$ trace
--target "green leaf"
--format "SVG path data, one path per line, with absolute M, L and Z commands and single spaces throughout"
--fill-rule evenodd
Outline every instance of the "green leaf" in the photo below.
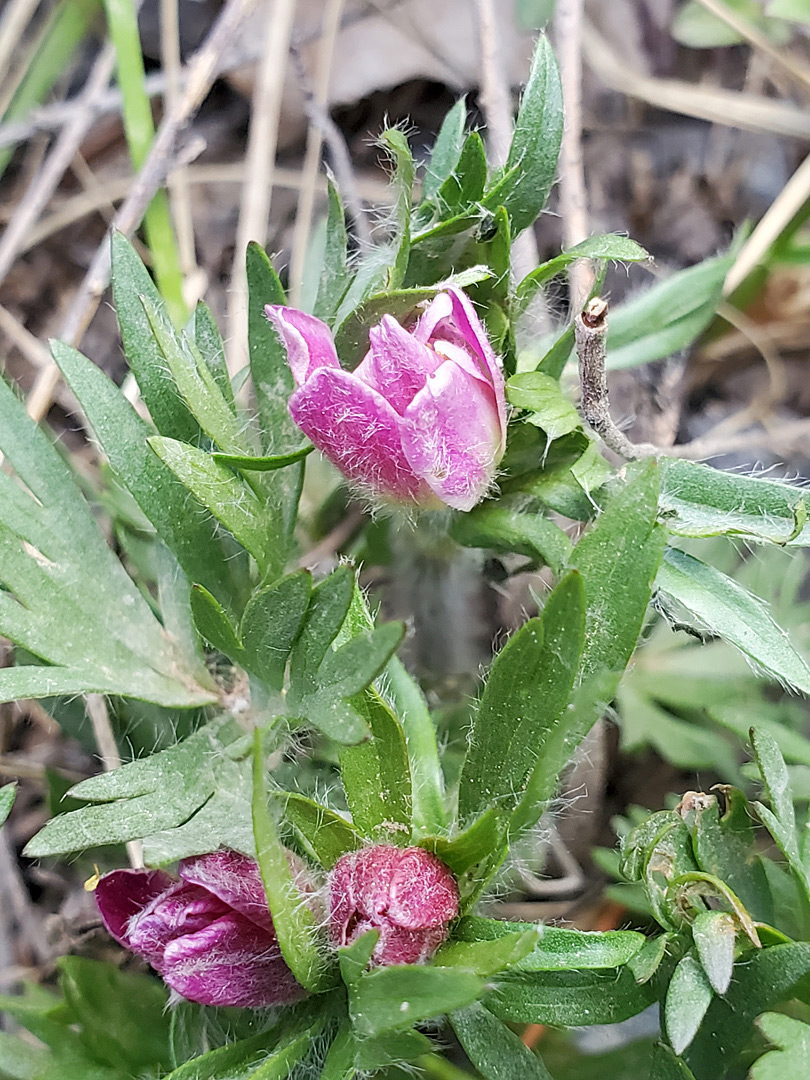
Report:
M 463 874 L 482 861 L 495 850 L 501 849 L 504 837 L 506 824 L 504 813 L 495 808 L 490 808 L 467 828 L 448 839 L 443 837 L 429 837 L 420 842 L 420 845 L 431 851 L 447 865 L 458 878 Z
M 316 586 L 312 591 L 303 626 L 292 651 L 290 675 L 291 687 L 302 697 L 317 690 L 317 673 L 331 644 L 335 639 L 348 614 L 355 585 L 355 572 L 350 566 L 343 566 L 338 568 Z
M 576 409 L 563 393 L 557 380 L 537 371 L 516 374 L 509 379 L 506 386 L 507 401 L 517 408 L 528 410 L 532 414 L 524 419 L 544 432 L 549 443 L 573 431 L 581 430 L 582 424 Z
M 302 1024 L 282 1021 L 280 1033 L 277 1029 L 265 1030 L 249 1037 L 212 1050 L 181 1065 L 166 1076 L 163 1080 L 284 1080 L 296 1064 L 304 1058 L 323 1029 L 324 1021 L 317 1019 L 313 1022 L 310 1018 L 302 1032 Z
M 141 296 L 141 301 L 159 349 L 163 368 L 168 368 L 180 393 L 203 431 L 226 452 L 237 454 L 250 453 L 244 437 L 244 427 L 237 418 L 210 371 L 196 352 L 196 346 L 175 330 L 163 309 L 147 296 Z
M 713 318 L 722 295 L 722 287 L 734 256 L 727 254 L 706 260 L 700 264 L 678 272 L 652 287 L 646 292 L 610 312 L 607 344 L 607 369 L 614 370 L 634 367 L 666 357 L 690 345 L 706 328 Z
M 302 570 L 286 576 L 254 594 L 246 606 L 240 626 L 240 633 L 244 646 L 243 665 L 256 674 L 266 686 L 281 691 L 288 658 L 301 630 L 312 593 L 311 576 L 307 571 Z
M 789 999 L 795 986 L 810 973 L 810 944 L 799 943 L 772 946 L 748 955 L 746 964 L 738 964 L 733 981 L 724 997 L 714 997 L 701 1027 L 684 1057 L 698 1080 L 722 1080 L 735 1063 L 736 1056 L 750 1038 L 752 1021 L 761 1013 Z
M 235 662 L 239 662 L 244 649 L 224 609 L 210 592 L 201 585 L 195 584 L 191 588 L 190 599 L 191 609 L 196 627 L 203 638 L 216 649 Z
M 576 260 L 584 258 L 591 259 L 614 260 L 625 262 L 641 262 L 650 259 L 649 253 L 642 247 L 630 238 L 616 234 L 606 234 L 589 238 L 539 266 L 520 281 L 515 293 L 515 317 L 519 318 L 527 308 L 537 290 L 549 281 L 560 274 Z
M 487 177 L 487 165 L 485 148 L 481 135 L 473 131 L 465 138 L 456 166 L 443 182 L 436 197 L 443 218 L 447 219 L 463 212 L 478 203 L 484 193 Z
M 737 927 L 732 917 L 725 912 L 708 911 L 699 913 L 692 924 L 692 933 L 698 958 L 712 988 L 718 994 L 725 994 L 731 981 L 734 959 L 735 943 Z
M 233 388 L 227 366 L 224 343 L 210 308 L 202 302 L 198 302 L 190 324 L 190 330 L 198 352 L 213 378 L 223 398 L 236 415 L 236 409 Z
M 362 1037 L 373 1036 L 386 1031 L 408 1028 L 418 1021 L 446 1013 L 470 1004 L 482 994 L 485 983 L 480 977 L 468 971 L 419 965 L 402 965 L 387 967 L 364 975 L 351 986 L 349 994 L 349 1010 L 356 1033 Z
M 509 824 L 510 837 L 516 838 L 538 822 L 555 794 L 565 767 L 570 761 L 576 749 L 608 706 L 613 698 L 620 679 L 620 672 L 603 671 L 586 680 L 574 691 L 568 704 L 556 723 L 546 732 L 541 745 L 536 748 L 537 762 L 526 784 L 523 797 L 512 815 Z
M 713 998 L 713 991 L 702 966 L 694 955 L 688 954 L 680 960 L 674 971 L 667 993 L 665 1008 L 665 1020 L 667 1036 L 676 1053 L 681 1055 L 692 1042 Z
M 245 851 L 245 839 L 239 840 L 239 822 L 234 820 L 234 800 L 238 787 L 234 778 L 239 766 L 226 751 L 243 733 L 233 720 L 225 717 L 206 725 L 185 740 L 161 752 L 125 765 L 117 770 L 92 777 L 71 788 L 70 794 L 90 804 L 51 819 L 29 843 L 26 850 L 30 857 L 37 858 L 153 836 L 163 830 L 185 831 L 189 840 L 180 854 L 155 859 L 154 863 L 211 851 L 226 843 Z M 215 835 L 207 834 L 202 827 L 200 807 L 215 824 Z
M 774 622 L 763 602 L 718 570 L 675 548 L 667 548 L 658 573 L 657 587 L 669 610 L 677 613 L 682 607 L 686 613 L 685 621 L 695 623 L 698 629 L 720 636 L 731 643 L 777 678 L 810 694 L 810 669 L 804 659 L 795 649 L 787 636 Z
M 518 801 L 545 735 L 555 724 L 569 697 L 583 645 L 585 621 L 585 597 L 580 576 L 574 573 L 567 576 L 550 595 L 539 619 L 532 619 L 513 636 L 495 660 L 473 723 L 459 785 L 459 818 L 466 820 L 494 804 L 508 808 Z
M 161 434 L 184 441 L 195 441 L 199 434 L 199 428 L 172 379 L 167 377 L 165 362 L 140 297 L 147 297 L 157 307 L 162 306 L 162 299 L 150 276 L 132 245 L 121 233 L 114 231 L 111 238 L 113 299 L 128 363 L 135 377 L 153 422 Z
M 766 1053 L 755 1062 L 749 1072 L 750 1080 L 782 1080 L 786 1077 L 800 1077 L 810 1058 L 810 1025 L 800 1020 L 778 1013 L 766 1013 L 757 1019 L 757 1026 L 768 1041 L 776 1047 Z
M 295 386 L 284 347 L 265 313 L 265 304 L 285 304 L 285 295 L 279 279 L 266 254 L 258 244 L 249 243 L 246 254 L 246 272 L 248 288 L 248 336 L 249 360 L 259 419 L 261 447 L 265 455 L 275 456 L 292 452 L 301 446 L 301 433 L 289 415 L 288 400 Z M 268 500 L 276 504 L 280 515 L 280 534 L 290 539 L 295 521 L 303 476 L 303 465 L 299 464 L 277 472 L 269 481 Z M 278 571 L 283 569 L 283 559 Z
M 316 992 L 324 989 L 330 981 L 324 958 L 321 953 L 318 939 L 317 922 L 294 878 L 285 850 L 280 841 L 275 822 L 268 809 L 261 730 L 257 729 L 254 734 L 252 817 L 257 859 L 269 906 L 282 955 L 295 977 L 306 989 Z
M 665 545 L 665 532 L 656 522 L 658 491 L 658 471 L 654 462 L 648 461 L 633 469 L 627 467 L 627 481 L 614 489 L 605 509 L 574 550 L 571 566 L 578 568 L 584 580 L 586 603 L 586 632 L 582 671 L 583 677 L 605 670 L 623 671 L 636 645 Z
M 124 1067 L 135 1073 L 148 1069 L 166 1069 L 170 1066 L 168 994 L 162 983 L 147 975 L 120 971 L 112 965 L 84 957 L 68 956 L 59 959 L 60 987 L 76 1021 L 81 1025 L 84 1042 L 96 1060 L 112 1067 Z
M 789 774 L 783 758 L 776 742 L 768 732 L 752 728 L 750 734 L 756 762 L 763 780 L 764 793 L 770 804 L 770 809 L 759 803 L 754 803 L 754 809 L 784 855 L 806 898 L 810 901 L 810 876 L 801 857 Z
M 521 932 L 507 934 L 487 940 L 469 941 L 454 940 L 444 944 L 435 955 L 433 963 L 438 967 L 464 968 L 483 976 L 490 976 L 507 969 L 515 967 L 533 951 L 542 932 L 543 927 L 531 926 Z
M 695 1080 L 694 1075 L 683 1060 L 675 1055 L 671 1048 L 659 1043 L 653 1050 L 652 1070 L 650 1076 L 650 1080 Z
M 380 930 L 372 929 L 364 932 L 349 945 L 337 950 L 341 977 L 346 986 L 352 986 L 358 981 L 367 969 L 380 936 Z
M 250 472 L 257 471 L 264 472 L 277 470 L 297 463 L 307 456 L 315 448 L 310 444 L 286 454 L 263 456 L 258 457 L 215 452 L 211 455 L 215 461 L 231 468 Z
M 661 476 L 660 504 L 662 517 L 669 531 L 684 536 L 702 537 L 724 535 L 738 535 L 758 541 L 763 540 L 781 544 L 791 543 L 806 544 L 810 539 L 810 530 L 803 530 L 808 516 L 804 490 L 784 483 L 734 474 L 693 462 L 664 458 L 660 460 Z
M 364 1071 L 375 1071 L 398 1063 L 413 1061 L 434 1049 L 433 1044 L 427 1036 L 414 1030 L 387 1032 L 376 1037 L 360 1039 L 356 1041 L 355 1062 L 357 1069 Z
M 457 941 L 478 942 L 520 936 L 524 931 L 535 930 L 541 934 L 533 949 L 515 965 L 521 971 L 552 971 L 618 968 L 637 956 L 645 941 L 643 935 L 634 931 L 588 932 L 530 923 L 494 920 L 475 916 L 465 916 L 454 926 L 453 937 Z
M 98 366 L 70 346 L 54 340 L 51 347 L 54 359 L 79 402 L 94 434 L 117 476 L 174 555 L 191 581 L 202 584 L 223 602 L 230 600 L 233 589 L 224 551 L 214 523 L 200 503 L 192 499 L 188 491 L 150 449 L 147 440 L 155 430 L 139 416 L 120 391 Z
M 484 502 L 469 512 L 454 514 L 449 532 L 456 542 L 467 547 L 486 548 L 506 554 L 516 553 L 540 560 L 558 574 L 569 559 L 572 549 L 571 542 L 561 528 L 520 496 L 511 498 L 506 496 L 495 502 Z
M 522 973 L 502 973 L 498 985 L 484 997 L 483 1004 L 498 1017 L 508 1022 L 548 1024 L 566 1026 L 584 1026 L 596 1024 L 616 1023 L 638 1014 L 659 998 L 661 987 L 657 978 L 642 985 L 637 984 L 631 970 L 626 966 L 615 970 L 597 971 L 576 971 L 570 970 Z
M 485 1080 L 553 1080 L 541 1060 L 522 1041 L 519 1036 L 509 1029 L 479 1002 L 450 1014 L 450 1023 L 472 1064 Z
M 455 169 L 463 146 L 467 115 L 466 98 L 461 97 L 445 116 L 433 147 L 423 180 L 422 187 L 423 200 L 432 199 Z
M 509 152 L 503 171 L 503 178 L 486 193 L 483 204 L 492 210 L 502 204 L 508 210 L 513 237 L 533 223 L 545 205 L 555 176 L 563 129 L 563 113 L 562 90 L 554 56 L 547 39 L 540 35 L 533 57 L 529 77 L 522 97 Z
M 313 313 L 318 318 L 329 322 L 335 313 L 342 297 L 346 291 L 349 281 L 348 269 L 347 236 L 344 210 L 339 191 L 333 181 L 332 176 L 328 174 L 327 183 L 328 213 L 327 211 L 324 263 Z
M 0 787 L 0 826 L 5 822 L 13 806 L 17 789 L 17 783 L 13 782 Z
M 277 515 L 270 512 L 246 483 L 225 466 L 217 463 L 210 455 L 193 446 L 160 436 L 154 436 L 149 439 L 149 444 L 158 456 L 203 505 L 230 531 L 237 540 L 254 558 L 263 576 L 275 577 L 283 566 L 283 550 Z
M 51 666 L 35 665 L 0 670 L 0 701 L 93 691 L 135 697 L 166 705 L 184 707 L 215 701 L 211 685 L 198 685 L 198 657 L 185 657 L 181 644 L 170 637 L 152 612 L 150 606 L 105 541 L 69 469 L 46 436 L 32 422 L 8 385 L 0 378 L 0 449 L 10 470 L 0 473 L 0 608 L 0 633 Z
M 388 270 L 386 284 L 387 289 L 396 289 L 401 286 L 407 269 L 410 251 L 410 226 L 412 193 L 414 177 L 414 162 L 407 140 L 401 131 L 395 128 L 389 128 L 380 135 L 380 142 L 395 164 L 393 183 L 397 193 L 394 212 L 396 224 L 395 247 L 396 251 L 393 264 Z
M 377 837 L 379 833 L 388 834 L 389 841 L 407 843 L 411 833 L 411 776 L 404 734 L 397 718 L 375 691 L 368 690 L 352 702 L 368 724 L 372 736 L 363 743 L 340 748 L 339 755 L 342 782 L 354 825 L 368 837 Z M 342 649 L 334 656 L 340 656 Z
M 330 809 L 302 795 L 295 793 L 283 793 L 284 803 L 284 816 L 301 835 L 314 856 L 325 869 L 331 869 L 340 857 L 346 852 L 360 848 L 363 844 L 363 838 L 354 825 Z

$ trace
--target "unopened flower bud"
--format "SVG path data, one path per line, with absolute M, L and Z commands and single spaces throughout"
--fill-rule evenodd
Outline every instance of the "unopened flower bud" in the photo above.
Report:
M 331 942 L 335 947 L 346 946 L 370 929 L 381 933 L 372 958 L 377 965 L 421 963 L 429 959 L 447 935 L 449 924 L 458 914 L 459 897 L 457 883 L 449 868 L 430 852 L 416 847 L 404 849 L 390 845 L 375 845 L 358 851 L 346 853 L 338 860 L 329 877 L 329 910 L 328 923 Z

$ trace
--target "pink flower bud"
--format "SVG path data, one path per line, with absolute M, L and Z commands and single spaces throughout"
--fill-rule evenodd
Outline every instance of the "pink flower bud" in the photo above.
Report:
M 258 1007 L 291 1003 L 304 996 L 306 990 L 297 983 L 281 954 L 257 864 L 246 856 L 227 848 L 180 861 L 179 882 L 161 870 L 117 870 L 102 876 L 95 891 L 96 902 L 106 929 L 118 942 L 148 962 L 160 974 L 169 987 L 183 997 L 204 1005 Z
M 428 959 L 446 938 L 449 924 L 458 914 L 459 897 L 457 884 L 449 868 L 431 853 L 416 847 L 404 849 L 389 845 L 376 845 L 341 856 L 329 876 L 329 908 L 328 925 L 331 942 L 335 947 L 346 946 L 369 930 L 380 930 L 380 936 L 373 954 L 373 961 L 380 965 L 419 963 Z
M 488 338 L 468 297 L 455 287 L 437 295 L 412 330 L 407 330 L 388 314 L 369 333 L 369 351 L 353 373 L 341 369 L 328 326 L 315 317 L 287 307 L 267 305 L 266 311 L 284 343 L 297 387 L 289 401 L 290 414 L 305 434 L 362 492 L 385 501 L 470 511 L 487 492 L 505 448 L 506 414 L 503 376 Z

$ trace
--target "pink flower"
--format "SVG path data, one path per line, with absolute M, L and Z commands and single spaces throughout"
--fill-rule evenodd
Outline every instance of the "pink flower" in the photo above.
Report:
M 506 416 L 503 377 L 491 345 L 470 300 L 458 289 L 450 288 L 435 297 L 414 327 L 408 331 L 388 314 L 369 333 L 369 351 L 353 373 L 341 369 L 328 326 L 311 315 L 279 305 L 265 308 L 286 348 L 297 387 L 289 401 L 290 414 L 305 434 L 362 492 L 384 500 L 427 507 L 445 505 L 468 512 L 488 491 L 505 448 Z
M 380 935 L 372 959 L 379 965 L 419 963 L 429 958 L 446 938 L 449 924 L 458 914 L 459 897 L 457 884 L 449 868 L 434 855 L 417 847 L 404 849 L 389 845 L 377 845 L 342 855 L 329 875 L 329 908 L 328 923 L 330 938 L 335 947 L 346 946 L 369 930 L 380 930 Z
M 178 881 L 161 870 L 117 870 L 102 876 L 95 891 L 96 902 L 106 929 L 118 942 L 148 962 L 160 974 L 169 987 L 183 997 L 205 1005 L 259 1007 L 291 1003 L 305 995 L 281 955 L 257 863 L 246 856 L 227 848 L 180 861 Z

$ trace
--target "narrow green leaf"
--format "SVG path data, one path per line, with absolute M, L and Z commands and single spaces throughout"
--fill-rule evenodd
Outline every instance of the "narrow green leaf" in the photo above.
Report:
M 681 960 L 676 967 L 668 988 L 665 1006 L 665 1020 L 667 1036 L 676 1053 L 681 1055 L 692 1042 L 702 1022 L 713 997 L 712 988 L 698 959 L 691 952 Z
M 236 407 L 233 388 L 227 366 L 224 343 L 211 310 L 206 304 L 200 301 L 197 305 L 190 324 L 190 331 L 200 356 L 207 367 L 223 397 L 233 412 L 236 413 Z
M 319 693 L 326 692 L 343 697 L 352 697 L 360 692 L 379 675 L 402 640 L 405 627 L 400 623 L 390 622 L 376 628 L 368 633 L 358 635 L 335 650 L 328 650 L 318 671 Z
M 546 733 L 554 726 L 569 697 L 583 645 L 585 621 L 585 597 L 580 576 L 574 573 L 566 577 L 549 596 L 540 619 L 532 619 L 513 636 L 495 660 L 472 726 L 469 745 L 459 784 L 459 817 L 465 821 L 494 803 L 507 808 L 517 802 Z
M 366 931 L 358 937 L 348 946 L 338 949 L 338 955 L 341 977 L 346 986 L 351 986 L 355 984 L 367 969 L 380 936 L 380 931 L 374 929 Z
M 341 777 L 354 824 L 365 836 L 376 837 L 380 832 L 387 833 L 392 841 L 406 843 L 410 840 L 411 804 L 411 776 L 404 734 L 397 718 L 375 691 L 370 689 L 353 702 L 370 728 L 371 738 L 354 746 L 342 747 L 339 752 Z
M 508 934 L 488 940 L 470 941 L 462 941 L 456 940 L 445 943 L 435 955 L 433 963 L 438 967 L 463 968 L 484 976 L 490 976 L 506 969 L 513 968 L 533 951 L 542 933 L 542 927 L 533 927 L 520 932 Z
M 572 551 L 571 542 L 561 528 L 553 522 L 523 497 L 502 497 L 496 502 L 485 502 L 469 512 L 453 516 L 450 531 L 452 537 L 463 546 L 485 548 L 504 553 L 515 553 L 539 560 L 558 573 L 566 563 Z
M 410 226 L 412 193 L 414 178 L 414 162 L 407 140 L 401 131 L 395 128 L 390 128 L 383 132 L 379 141 L 395 163 L 394 186 L 397 192 L 395 208 L 396 226 L 395 248 L 396 252 L 393 264 L 388 270 L 386 286 L 390 289 L 396 289 L 400 287 L 405 277 L 410 253 Z
M 290 453 L 301 446 L 301 433 L 289 415 L 288 400 L 295 386 L 284 347 L 265 313 L 266 304 L 284 304 L 286 300 L 280 281 L 266 254 L 258 244 L 250 243 L 246 253 L 246 272 L 248 288 L 248 335 L 249 361 L 260 425 L 261 449 L 267 457 Z M 280 471 L 273 476 L 268 491 L 268 498 L 277 504 L 280 520 L 279 534 L 289 539 L 294 526 L 303 478 L 303 464 L 298 464 Z
M 355 1063 L 358 1069 L 365 1071 L 376 1071 L 396 1064 L 414 1061 L 433 1050 L 433 1044 L 427 1036 L 415 1030 L 388 1032 L 376 1037 L 360 1039 L 356 1043 Z
M 467 117 L 466 97 L 461 97 L 445 116 L 433 147 L 423 180 L 422 189 L 423 199 L 433 199 L 445 181 L 455 170 L 463 144 Z
M 695 623 L 698 629 L 720 636 L 731 643 L 777 678 L 810 694 L 810 669 L 784 632 L 775 624 L 763 602 L 718 570 L 675 548 L 667 548 L 658 573 L 657 588 L 669 605 L 674 603 L 673 613 L 677 615 L 682 607 L 686 612 L 684 621 Z
M 327 215 L 324 260 L 314 311 L 316 317 L 330 322 L 349 284 L 347 244 L 347 236 L 344 211 L 340 194 L 330 174 L 327 180 L 328 211 Z
M 355 850 L 362 846 L 363 840 L 360 834 L 352 824 L 332 810 L 302 795 L 295 793 L 284 793 L 284 816 L 296 829 L 301 835 L 313 854 L 325 869 L 331 869 L 340 857 L 348 851 Z
M 390 966 L 362 976 L 349 990 L 349 1008 L 355 1030 L 360 1037 L 373 1036 L 381 1032 L 408 1028 L 418 1021 L 446 1013 L 470 1004 L 478 998 L 484 989 L 484 981 L 472 972 L 418 965 Z
M 712 320 L 721 297 L 723 283 L 734 257 L 726 253 L 676 273 L 610 313 L 607 343 L 607 366 L 610 371 L 633 367 L 666 357 L 692 344 Z
M 694 1075 L 683 1060 L 675 1054 L 671 1048 L 660 1043 L 655 1046 L 653 1053 L 652 1068 L 649 1080 L 696 1080 Z
M 505 936 L 515 936 L 532 930 L 540 934 L 536 946 L 514 965 L 521 971 L 553 971 L 619 968 L 637 956 L 645 942 L 644 935 L 633 931 L 586 932 L 531 923 L 494 920 L 477 916 L 464 916 L 454 928 L 453 935 L 458 941 L 476 942 L 501 939 Z
M 589 238 L 539 266 L 522 280 L 516 289 L 515 298 L 515 316 L 519 317 L 526 310 L 537 291 L 546 283 L 560 274 L 575 261 L 582 258 L 610 260 L 625 262 L 639 262 L 648 260 L 650 256 L 646 250 L 630 238 L 615 234 L 606 234 Z
M 487 1080 L 552 1080 L 541 1059 L 530 1050 L 515 1033 L 508 1028 L 479 1002 L 461 1010 L 457 1010 L 450 1015 L 450 1022 L 462 1046 L 474 1067 Z
M 506 386 L 507 399 L 512 406 L 529 411 L 531 415 L 525 419 L 529 423 L 542 429 L 549 443 L 583 427 L 576 409 L 562 391 L 558 381 L 538 371 L 533 371 L 516 374 L 509 379 Z
M 286 454 L 256 457 L 218 452 L 214 452 L 212 456 L 215 461 L 231 468 L 247 471 L 273 471 L 297 463 L 307 456 L 315 448 L 310 444 Z
M 192 586 L 190 597 L 191 608 L 195 624 L 202 637 L 214 647 L 235 662 L 239 662 L 243 650 L 242 645 L 224 609 L 210 592 L 200 585 L 196 584 Z
M 16 782 L 0 786 L 0 827 L 5 822 L 12 808 L 15 799 L 17 788 Z
M 664 458 L 660 460 L 661 476 L 660 504 L 662 516 L 669 531 L 684 536 L 702 537 L 724 535 L 735 535 L 782 544 L 790 543 L 805 544 L 810 540 L 810 529 L 804 529 L 807 519 L 806 492 L 801 488 L 770 480 L 739 475 L 694 462 Z
M 140 417 L 114 384 L 94 363 L 65 343 L 54 341 L 51 346 L 54 359 L 80 403 L 94 434 L 116 474 L 177 559 L 191 581 L 202 584 L 224 602 L 230 597 L 232 588 L 224 552 L 213 522 L 199 502 L 192 500 L 188 490 L 150 450 L 147 441 L 155 430 Z
M 312 592 L 311 574 L 302 570 L 286 576 L 254 594 L 246 606 L 240 628 L 240 635 L 244 644 L 244 665 L 258 676 L 268 687 L 281 691 L 288 658 L 303 625 Z
M 128 363 L 135 377 L 154 424 L 162 435 L 185 441 L 193 441 L 199 436 L 199 427 L 181 397 L 173 380 L 167 377 L 166 366 L 140 298 L 146 295 L 157 307 L 162 303 L 161 296 L 133 246 L 120 232 L 113 232 L 111 240 L 113 298 Z
M 285 960 L 298 981 L 310 991 L 323 990 L 330 980 L 318 941 L 317 922 L 295 882 L 284 848 L 279 839 L 276 825 L 268 809 L 261 729 L 256 729 L 254 736 L 252 815 L 257 858 L 280 948 Z
M 659 999 L 662 987 L 660 977 L 639 986 L 628 966 L 614 970 L 596 971 L 578 971 L 570 970 L 522 973 L 501 973 L 497 986 L 484 997 L 483 1004 L 502 1020 L 521 1023 L 537 1023 L 567 1026 L 584 1026 L 619 1022 L 637 1014 Z
M 692 933 L 698 958 L 712 988 L 718 994 L 725 994 L 731 981 L 734 958 L 736 932 L 737 928 L 733 919 L 728 913 L 716 911 L 699 912 L 692 925 Z
M 448 839 L 443 837 L 428 837 L 419 844 L 433 852 L 459 877 L 502 846 L 506 825 L 505 815 L 497 808 L 490 808 L 467 828 Z
M 281 541 L 277 531 L 279 523 L 265 508 L 247 484 L 226 467 L 217 463 L 211 456 L 193 446 L 160 436 L 153 436 L 147 441 L 157 455 L 192 493 L 233 535 L 254 558 L 263 576 L 275 576 L 272 572 L 283 558 Z
M 627 481 L 616 488 L 593 528 L 588 531 L 576 546 L 571 563 L 583 576 L 586 600 L 586 633 L 582 672 L 584 678 L 602 670 L 623 671 L 636 645 L 665 545 L 665 532 L 656 522 L 658 491 L 658 471 L 655 463 L 649 460 L 635 469 L 627 468 Z
M 436 198 L 443 218 L 448 218 L 463 212 L 478 203 L 484 192 L 488 172 L 484 143 L 479 133 L 473 131 L 465 139 L 456 165 L 439 188 Z
M 492 209 L 499 205 L 504 205 L 509 213 L 513 237 L 531 225 L 545 205 L 555 176 L 563 129 L 563 113 L 562 90 L 555 60 L 548 40 L 541 35 L 537 42 L 528 80 L 522 97 L 511 144 L 504 170 L 505 181 L 495 185 L 484 197 L 484 205 Z
M 313 589 L 301 632 L 292 651 L 290 675 L 292 690 L 303 698 L 317 689 L 316 675 L 331 644 L 335 639 L 348 613 L 355 585 L 355 571 L 349 566 L 343 566 L 336 569 Z

